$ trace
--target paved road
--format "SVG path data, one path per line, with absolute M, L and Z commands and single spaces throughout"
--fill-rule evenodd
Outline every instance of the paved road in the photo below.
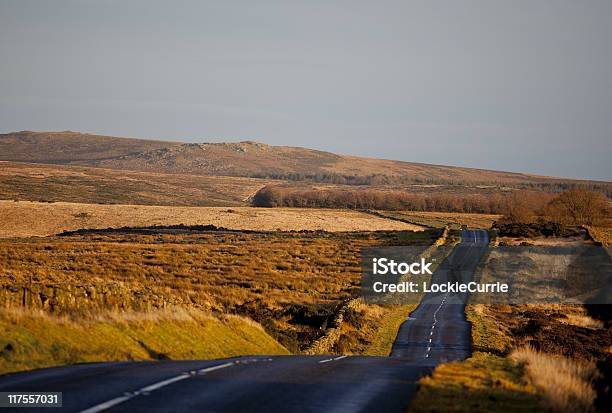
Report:
M 465 317 L 465 304 L 468 298 L 468 294 L 454 294 L 428 293 L 423 299 L 417 308 L 401 326 L 391 352 L 391 357 L 400 358 L 406 361 L 417 362 L 424 365 L 434 366 L 442 362 L 465 359 L 471 355 L 471 325 Z M 488 233 L 484 231 L 470 231 L 464 230 L 462 234 L 462 241 L 440 265 L 432 277 L 432 282 L 441 283 L 445 281 L 456 281 L 467 282 L 471 281 L 474 271 L 488 244 Z
M 412 315 L 401 327 L 390 357 L 297 356 L 245 357 L 224 360 L 99 363 L 45 369 L 0 377 L 0 391 L 63 391 L 64 412 L 277 412 L 349 412 L 364 411 L 403 412 L 414 394 L 417 380 L 428 373 L 440 362 L 466 358 L 470 353 L 470 327 L 464 316 L 464 297 L 451 297 L 440 294 L 428 294 Z M 470 277 L 488 241 L 485 231 L 464 231 L 462 242 L 440 266 L 433 277 Z M 14 411 L 23 412 L 35 410 L 19 408 Z M 45 412 L 58 410 L 38 409 Z

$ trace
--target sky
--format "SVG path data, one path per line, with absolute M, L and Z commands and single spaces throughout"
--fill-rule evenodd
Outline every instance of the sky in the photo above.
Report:
M 23 130 L 69 130 L 123 136 L 205 142 L 253 140 L 276 145 L 301 146 L 340 153 L 417 162 L 463 166 L 612 181 L 612 0 L 361 1 L 204 1 L 56 0 L 52 1 L 0 0 L 0 132 Z

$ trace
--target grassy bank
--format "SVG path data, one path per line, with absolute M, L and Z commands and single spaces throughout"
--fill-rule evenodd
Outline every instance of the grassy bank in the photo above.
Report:
M 582 306 L 558 305 L 523 305 L 519 306 L 499 305 L 468 305 L 466 309 L 467 318 L 472 324 L 473 355 L 464 361 L 438 365 L 431 377 L 426 377 L 419 382 L 419 390 L 410 407 L 410 412 L 450 411 L 455 412 L 502 412 L 525 411 L 584 412 L 593 411 L 597 405 L 595 383 L 602 378 L 595 365 L 595 361 L 603 357 L 610 339 L 602 324 L 584 314 L 585 310 Z
M 406 321 L 407 317 L 417 306 L 416 304 L 408 304 L 406 305 L 398 305 L 385 308 L 385 312 L 377 329 L 374 337 L 364 352 L 365 355 L 376 356 L 388 356 L 390 353 L 400 327 L 403 322 Z
M 544 411 L 540 403 L 541 399 L 536 388 L 525 379 L 524 367 L 507 357 L 512 340 L 507 329 L 488 314 L 488 308 L 482 305 L 468 305 L 466 309 L 467 318 L 472 324 L 472 342 L 474 352 L 472 356 L 464 361 L 442 364 L 435 369 L 432 375 L 419 380 L 419 389 L 409 408 L 409 412 L 417 413 L 447 411 L 452 412 L 513 412 L 517 411 L 532 412 Z M 510 310 L 499 307 L 499 311 Z
M 517 412 L 540 412 L 544 411 L 539 404 L 539 398 L 534 387 L 525 383 L 523 379 L 523 368 L 506 358 L 483 352 L 475 352 L 473 356 L 462 362 L 443 364 L 436 368 L 432 376 L 423 378 L 419 383 L 419 390 L 410 407 L 410 412 Z
M 53 366 L 86 362 L 136 360 L 187 359 L 214 359 L 242 355 L 265 354 L 288 354 L 287 350 L 272 338 L 256 323 L 249 319 L 236 316 L 219 317 L 194 310 L 162 310 L 146 313 L 131 312 L 125 313 L 105 313 L 78 319 L 53 316 L 37 311 L 3 309 L 0 313 L 0 373 L 4 373 Z

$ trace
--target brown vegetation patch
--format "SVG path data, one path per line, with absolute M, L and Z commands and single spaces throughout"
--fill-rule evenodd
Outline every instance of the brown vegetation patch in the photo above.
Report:
M 610 194 L 612 186 L 605 182 L 571 180 L 516 173 L 376 159 L 342 155 L 299 147 L 273 146 L 250 141 L 234 143 L 184 143 L 137 139 L 129 139 L 68 132 L 29 132 L 25 131 L 0 135 L 0 159 L 16 161 L 73 164 L 124 170 L 202 175 L 217 175 L 268 178 L 289 181 L 305 181 L 338 184 L 363 185 L 394 185 L 419 184 L 424 186 L 439 185 L 467 185 L 492 186 L 499 190 L 503 186 L 556 192 L 578 184 Z
M 262 324 L 266 330 L 292 351 L 304 347 L 324 332 L 342 301 L 358 295 L 360 274 L 360 247 L 376 245 L 428 245 L 437 237 L 435 232 L 411 233 L 227 233 L 214 233 L 172 234 L 110 234 L 98 233 L 41 239 L 16 239 L 0 241 L 0 302 L 7 306 L 37 308 L 57 314 L 107 309 L 116 310 L 148 310 L 167 307 L 186 307 L 221 313 L 235 313 L 251 317 Z
M 541 207 L 553 197 L 549 194 L 524 190 L 514 191 L 506 193 L 497 191 L 492 194 L 488 194 L 462 187 L 459 191 L 450 192 L 430 191 L 400 191 L 395 188 L 385 189 L 376 187 L 350 188 L 335 188 L 331 187 L 315 188 L 305 188 L 301 186 L 289 185 L 264 186 L 253 197 L 252 202 L 253 206 L 264 207 L 300 207 L 365 209 L 388 210 L 396 211 L 403 210 L 498 214 L 506 212 L 509 204 L 516 195 L 529 201 L 530 205 Z
M 339 232 L 346 231 L 396 230 L 419 231 L 422 227 L 373 216 L 355 211 L 347 211 L 287 208 L 269 209 L 242 207 L 223 208 L 219 207 L 177 207 L 130 205 L 103 205 L 68 203 L 49 203 L 0 201 L 0 237 L 33 236 L 46 236 L 83 228 L 100 228 L 134 226 L 173 225 L 214 225 L 218 227 L 243 230 L 280 231 L 318 230 Z
M 511 348 L 528 348 L 538 354 L 542 353 L 567 358 L 562 363 L 581 365 L 591 363 L 596 366 L 598 373 L 594 373 L 588 381 L 588 387 L 592 387 L 597 393 L 594 403 L 597 409 L 605 412 L 605 406 L 609 406 L 612 396 L 609 384 L 612 380 L 612 335 L 609 306 L 597 305 L 586 307 L 579 305 L 548 305 L 475 305 L 477 315 L 470 316 L 475 332 L 475 350 L 494 352 L 498 354 L 507 354 Z M 553 395 L 553 399 L 560 399 L 559 403 L 553 400 L 549 403 L 558 411 L 566 411 L 562 408 L 556 409 L 559 405 L 569 401 Z M 542 377 L 549 377 L 555 374 L 550 371 Z M 533 372 L 539 380 L 539 373 Z
M 592 411 L 596 393 L 592 386 L 598 375 L 594 362 L 574 359 L 538 351 L 528 347 L 523 347 L 512 352 L 511 357 L 514 361 L 524 366 L 528 377 L 533 384 L 544 394 L 547 407 L 556 412 L 571 412 L 582 413 Z
M 464 226 L 476 229 L 490 229 L 493 223 L 501 217 L 500 215 L 492 214 L 460 213 L 435 212 L 419 211 L 380 211 L 379 213 L 391 218 L 404 220 L 411 223 L 433 228 L 441 228 L 448 226 L 452 229 L 459 229 Z
M 120 204 L 195 206 L 246 206 L 250 197 L 258 190 L 272 181 L 252 178 L 171 174 L 122 171 L 98 168 L 58 165 L 30 164 L 0 161 L 0 199 L 26 201 Z

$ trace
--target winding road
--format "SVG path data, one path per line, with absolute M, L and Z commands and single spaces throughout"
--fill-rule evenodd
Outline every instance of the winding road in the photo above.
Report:
M 471 353 L 470 324 L 466 319 L 464 309 L 467 296 L 428 293 L 400 328 L 390 357 L 343 356 L 259 356 L 203 361 L 120 362 L 85 364 L 37 370 L 0 376 L 0 391 L 63 391 L 63 412 L 286 412 L 352 412 L 361 411 L 404 412 L 415 392 L 418 379 L 427 374 L 439 363 L 467 358 Z M 470 279 L 488 243 L 487 231 L 463 230 L 462 241 L 440 265 L 433 275 L 434 279 Z M 33 411 L 37 409 L 17 408 L 17 412 Z

